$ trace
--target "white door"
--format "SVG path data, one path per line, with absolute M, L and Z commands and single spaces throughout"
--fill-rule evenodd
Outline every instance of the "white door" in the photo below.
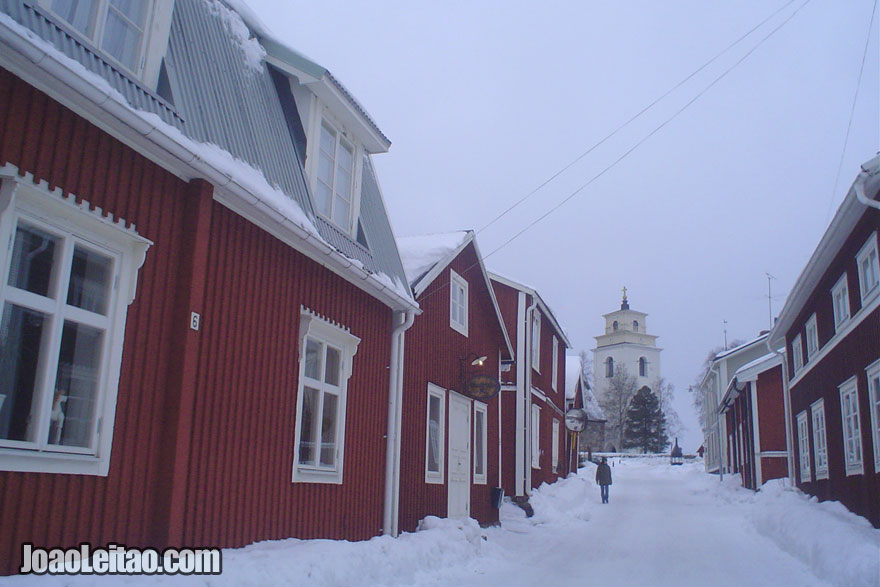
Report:
M 469 517 L 470 493 L 470 401 L 455 393 L 449 393 L 448 474 L 448 495 L 447 516 L 451 518 Z

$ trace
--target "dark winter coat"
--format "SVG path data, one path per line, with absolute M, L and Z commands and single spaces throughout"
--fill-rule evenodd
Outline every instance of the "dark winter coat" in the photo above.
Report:
M 611 485 L 612 481 L 611 468 L 607 463 L 600 463 L 597 468 L 596 475 L 596 482 L 600 485 Z

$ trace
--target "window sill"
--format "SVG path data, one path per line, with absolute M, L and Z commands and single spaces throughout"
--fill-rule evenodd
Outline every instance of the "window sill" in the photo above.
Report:
M 428 473 L 425 477 L 425 483 L 428 484 L 440 485 L 444 484 L 444 477 L 438 474 Z
M 294 483 L 309 483 L 332 484 L 341 485 L 343 481 L 342 476 L 342 471 L 327 471 L 301 467 L 297 469 L 295 466 L 292 481 Z
M 15 449 L 0 449 L 0 470 L 5 471 L 27 472 L 61 474 L 72 474 L 98 476 L 107 477 L 109 470 L 109 458 L 101 458 L 93 456 L 83 455 L 26 451 Z
M 865 474 L 864 473 L 863 463 L 859 463 L 856 465 L 848 465 L 846 468 L 846 477 L 861 475 Z

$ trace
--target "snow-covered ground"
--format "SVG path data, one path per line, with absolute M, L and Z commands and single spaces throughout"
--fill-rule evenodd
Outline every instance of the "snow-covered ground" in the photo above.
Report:
M 380 537 L 360 543 L 292 539 L 223 551 L 223 575 L 210 577 L 125 577 L 126 584 L 163 582 L 220 585 L 496 585 L 541 587 L 545 585 L 737 585 L 813 585 L 880 586 L 880 531 L 836 503 L 817 503 L 779 481 L 768 483 L 758 494 L 740 488 L 737 476 L 728 476 L 722 481 L 703 472 L 701 462 L 672 468 L 665 459 L 634 459 L 614 460 L 610 504 L 601 505 L 592 464 L 566 480 L 536 490 L 531 501 L 536 513 L 532 519 L 510 503 L 503 506 L 501 527 L 482 529 L 474 522 L 427 518 L 421 531 L 396 538 Z M 0 583 L 94 584 L 97 577 L 10 577 Z M 121 577 L 106 577 L 109 582 L 118 583 Z

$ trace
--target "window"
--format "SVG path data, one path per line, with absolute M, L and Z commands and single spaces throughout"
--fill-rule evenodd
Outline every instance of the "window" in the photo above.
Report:
M 639 323 L 637 320 L 633 320 L 633 324 L 632 322 L 634 332 L 638 332 L 639 330 Z
M 450 269 L 450 327 L 465 336 L 468 336 L 468 283 L 458 274 L 454 271 Z
M 798 441 L 799 452 L 800 478 L 802 483 L 806 483 L 811 481 L 810 460 L 810 452 L 807 415 L 805 411 L 798 414 L 797 419 Z
M 540 468 L 540 463 L 540 407 L 536 405 L 531 405 L 531 466 L 534 468 Z
M 645 357 L 640 357 L 639 362 L 639 376 L 644 377 L 648 377 L 648 365 L 647 361 Z
M 552 470 L 554 473 L 558 472 L 559 458 L 560 427 L 558 420 L 554 419 L 552 423 Z
M 874 469 L 875 473 L 880 472 L 880 359 L 876 360 L 866 369 L 868 381 L 869 395 L 869 403 L 871 411 L 871 417 L 872 435 L 874 451 Z
M 811 405 L 811 410 L 813 430 L 813 444 L 815 452 L 815 460 L 816 479 L 828 479 L 828 467 L 826 434 L 824 400 L 821 399 Z
M 803 367 L 803 353 L 802 348 L 801 339 L 800 335 L 797 335 L 792 342 L 792 348 L 791 346 L 792 353 L 794 373 L 797 374 Z
M 863 474 L 862 451 L 857 386 L 856 378 L 853 377 L 839 387 L 840 393 L 842 425 L 843 429 L 844 451 L 846 475 Z
M 88 211 L 88 203 L 82 206 L 43 187 L 21 183 L 15 178 L 3 178 L 3 191 L 11 197 L 0 217 L 0 242 L 10 243 L 0 259 L 0 449 L 0 469 L 104 476 L 108 474 L 127 307 L 134 300 L 137 272 L 151 243 L 120 222 L 103 217 L 100 210 Z
M 552 341 L 552 347 L 551 386 L 554 391 L 556 391 L 558 387 L 557 379 L 558 379 L 559 346 L 559 341 L 554 334 Z
M 474 401 L 474 461 L 474 483 L 479 484 L 487 484 L 487 408 L 486 404 Z
M 817 325 L 816 316 L 814 313 L 807 321 L 805 326 L 806 336 L 807 358 L 808 361 L 813 358 L 819 348 Z
M 532 322 L 531 337 L 531 352 L 532 366 L 535 371 L 540 372 L 540 357 L 541 325 L 541 316 L 539 311 L 537 309 L 533 310 L 531 324 Z
M 353 204 L 355 148 L 338 130 L 324 119 L 321 124 L 317 167 L 315 196 L 317 211 L 347 233 L 351 233 L 351 220 Z
M 442 484 L 444 480 L 444 471 L 443 467 L 445 443 L 445 390 L 435 385 L 429 383 L 427 394 L 426 435 L 426 454 L 425 479 L 426 483 Z
M 140 0 L 51 0 L 49 5 L 52 11 L 80 33 L 91 41 L 114 60 L 132 72 L 138 74 L 143 66 L 141 58 L 144 52 L 148 17 L 151 11 L 151 2 Z
M 614 320 L 612 326 L 613 330 L 616 331 L 619 329 L 619 325 L 618 321 Z
M 352 371 L 352 362 L 360 340 L 345 329 L 324 319 L 311 311 L 303 309 L 300 326 L 300 348 L 299 381 L 297 401 L 297 425 L 295 435 L 296 454 L 294 463 L 292 481 L 341 484 L 343 480 L 344 447 L 347 383 Z
M 878 261 L 877 234 L 875 231 L 870 237 L 857 255 L 857 263 L 859 275 L 860 293 L 863 307 L 867 301 L 875 296 L 880 290 L 880 261 Z
M 832 288 L 832 299 L 835 330 L 850 318 L 850 313 L 848 289 L 846 272 Z
M 608 357 L 605 362 L 605 368 L 606 366 L 605 372 L 606 378 L 610 378 L 614 376 L 614 362 L 612 357 Z

